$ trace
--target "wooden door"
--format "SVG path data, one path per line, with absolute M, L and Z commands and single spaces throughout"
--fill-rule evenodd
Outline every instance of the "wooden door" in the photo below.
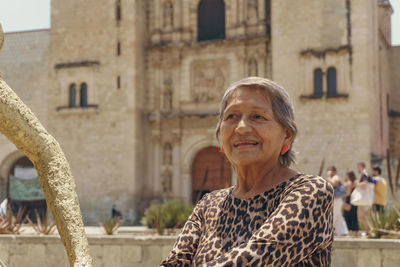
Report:
M 194 204 L 205 194 L 214 190 L 220 189 L 228 187 L 232 185 L 232 176 L 231 165 L 223 153 L 221 153 L 219 147 L 207 147 L 198 152 L 193 162 L 192 169 L 192 200 Z

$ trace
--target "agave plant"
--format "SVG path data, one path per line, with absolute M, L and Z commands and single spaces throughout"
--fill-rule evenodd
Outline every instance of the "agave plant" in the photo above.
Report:
M 42 221 L 38 211 L 35 208 L 35 211 L 36 223 L 32 222 L 28 216 L 27 219 L 27 220 L 29 224 L 38 234 L 47 235 L 53 234 L 56 229 L 56 225 L 54 221 L 50 223 L 49 212 L 50 211 L 46 210 L 44 218 L 44 220 Z
M 19 234 L 22 226 L 26 220 L 26 215 L 24 218 L 25 211 L 25 207 L 21 207 L 19 208 L 16 216 L 15 217 L 10 206 L 8 204 L 7 209 L 7 213 L 5 214 L 1 214 L 0 217 L 0 234 Z
M 371 230 L 370 238 L 374 238 L 389 237 L 400 238 L 400 211 L 399 207 L 389 207 L 383 212 L 370 212 L 368 219 L 368 223 Z
M 99 224 L 104 229 L 106 234 L 109 235 L 113 235 L 118 228 L 123 225 L 123 220 L 120 218 L 118 217 L 114 218 L 110 217 L 103 222 L 100 221 Z

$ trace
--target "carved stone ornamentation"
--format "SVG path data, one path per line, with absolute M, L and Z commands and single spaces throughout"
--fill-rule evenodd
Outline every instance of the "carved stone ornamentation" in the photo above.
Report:
M 166 165 L 172 165 L 172 145 L 170 143 L 166 143 L 164 146 L 163 155 L 163 164 Z
M 173 4 L 169 1 L 165 3 L 163 7 L 163 26 L 166 28 L 172 27 L 173 25 Z
M 161 54 L 157 52 L 154 52 L 150 54 L 149 59 L 150 57 L 149 63 L 151 68 L 155 69 L 159 69 L 162 65 L 162 59 Z
M 172 105 L 173 93 L 171 88 L 165 88 L 163 94 L 163 109 L 166 110 L 172 110 Z
M 162 177 L 162 183 L 163 193 L 166 194 L 171 193 L 172 191 L 172 175 L 171 171 L 167 170 L 163 172 Z
M 173 88 L 172 90 L 173 85 L 173 81 L 172 77 L 173 75 L 171 71 L 164 71 L 163 76 L 163 82 L 162 101 L 162 106 L 161 108 L 165 110 L 170 110 L 172 109 L 173 95 Z
M 215 60 L 197 60 L 192 63 L 191 68 L 191 94 L 194 101 L 198 102 L 217 101 L 221 98 L 226 86 L 226 82 L 228 81 L 228 76 L 229 62 L 225 59 L 217 59 Z
M 161 136 L 161 132 L 158 130 L 152 130 L 152 138 L 153 142 L 160 142 Z
M 180 140 L 181 142 L 181 137 L 182 137 L 181 133 L 179 129 L 173 129 L 172 132 L 172 142 L 179 145 Z
M 162 57 L 162 68 L 165 70 L 170 70 L 174 69 L 180 64 L 181 58 L 181 52 L 179 51 L 173 50 L 171 51 L 163 54 Z M 166 75 L 169 75 L 171 78 L 171 82 L 172 80 L 172 71 L 167 71 L 170 73 Z
M 163 82 L 164 86 L 170 87 L 170 85 L 171 87 L 173 83 L 172 78 L 172 72 L 168 71 L 165 71 L 164 74 Z
M 247 19 L 250 25 L 251 24 L 256 24 L 258 20 L 258 0 L 247 0 Z
M 257 62 L 255 58 L 251 58 L 248 62 L 248 76 L 258 76 L 258 69 Z

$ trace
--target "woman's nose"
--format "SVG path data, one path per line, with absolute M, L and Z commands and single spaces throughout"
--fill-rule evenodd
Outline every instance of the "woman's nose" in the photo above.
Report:
M 239 134 L 243 134 L 248 132 L 251 131 L 251 128 L 247 119 L 244 115 L 239 121 L 237 125 L 236 130 Z

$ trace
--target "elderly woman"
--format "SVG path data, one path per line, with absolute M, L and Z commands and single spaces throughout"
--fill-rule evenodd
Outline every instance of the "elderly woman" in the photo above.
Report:
M 295 160 L 292 145 L 297 132 L 292 105 L 288 95 L 282 87 L 266 78 L 248 77 L 233 84 L 226 90 L 221 103 L 219 120 L 216 133 L 222 144 L 222 150 L 235 169 L 237 176 L 237 184 L 232 187 L 215 191 L 206 195 L 199 201 L 184 227 L 167 259 L 160 266 L 328 266 L 331 260 L 331 250 L 333 239 L 332 213 L 333 209 L 333 188 L 322 178 L 317 176 L 301 174 L 288 167 Z

